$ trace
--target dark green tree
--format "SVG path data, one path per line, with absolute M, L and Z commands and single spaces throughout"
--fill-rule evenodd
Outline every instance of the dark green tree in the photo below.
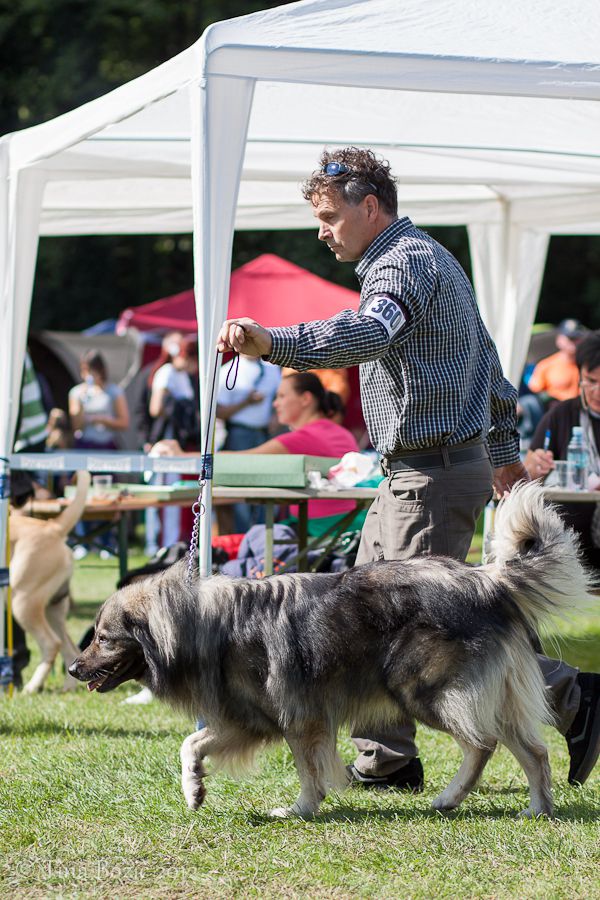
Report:
M 281 0 L 49 0 L 0 0 L 0 98 L 0 134 L 44 122 L 103 94 L 162 63 L 194 42 L 209 23 L 281 4 Z M 32 328 L 83 328 L 126 308 L 186 289 L 193 283 L 190 235 L 43 238 L 40 245 L 31 320 Z M 600 327 L 600 238 L 583 236 L 552 238 L 537 320 L 555 322 L 569 314 L 576 316 L 592 327 Z M 263 252 L 274 252 L 337 283 L 356 288 L 352 266 L 340 266 L 312 232 L 241 232 L 235 235 L 233 261 L 234 268 Z M 441 228 L 429 230 L 456 254 L 469 273 L 470 269 L 465 228 Z

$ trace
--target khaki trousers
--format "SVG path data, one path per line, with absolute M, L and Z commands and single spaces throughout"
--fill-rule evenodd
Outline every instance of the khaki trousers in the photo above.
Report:
M 417 555 L 445 555 L 462 561 L 466 559 L 478 518 L 492 494 L 493 469 L 490 460 L 485 459 L 426 469 L 406 468 L 387 477 L 381 484 L 363 527 L 356 565 L 383 559 L 407 559 Z M 419 753 L 415 744 L 415 723 L 411 722 L 396 727 L 370 731 L 369 735 L 353 734 L 353 740 L 359 752 L 354 764 L 365 775 L 386 776 L 396 771 Z M 563 734 L 568 730 L 579 705 L 580 688 L 576 683 L 578 670 L 558 661 L 538 656 L 547 685 L 551 690 L 559 729 Z

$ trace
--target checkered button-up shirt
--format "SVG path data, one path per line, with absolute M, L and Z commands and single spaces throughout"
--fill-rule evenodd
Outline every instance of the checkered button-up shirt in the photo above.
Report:
M 516 391 L 504 377 L 494 343 L 485 329 L 468 279 L 454 256 L 406 218 L 395 220 L 368 248 L 355 270 L 362 287 L 358 312 L 346 309 L 328 320 L 270 329 L 273 345 L 269 361 L 300 370 L 359 365 L 363 413 L 373 446 L 384 456 L 445 445 L 451 446 L 480 438 L 487 440 L 495 467 L 513 463 L 519 459 L 516 423 Z

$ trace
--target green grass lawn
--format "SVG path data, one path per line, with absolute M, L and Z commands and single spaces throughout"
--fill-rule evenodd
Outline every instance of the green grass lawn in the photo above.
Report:
M 356 789 L 327 798 L 317 819 L 310 821 L 270 821 L 266 811 L 296 797 L 297 780 L 290 752 L 282 746 L 261 755 L 256 770 L 236 780 L 222 773 L 207 779 L 208 795 L 204 807 L 195 814 L 186 809 L 179 787 L 179 746 L 192 723 L 156 702 L 145 707 L 122 705 L 121 701 L 136 690 L 132 684 L 107 695 L 88 695 L 82 687 L 69 696 L 60 693 L 61 676 L 58 665 L 45 693 L 32 698 L 0 696 L 0 896 L 12 897 L 147 898 L 207 897 L 332 898 L 526 898 L 600 898 L 600 770 L 579 790 L 567 786 L 567 748 L 559 734 L 547 730 L 555 783 L 556 820 L 517 820 L 516 815 L 528 802 L 524 775 L 510 755 L 501 749 L 487 767 L 482 784 L 458 812 L 444 816 L 429 809 L 433 798 L 455 772 L 461 755 L 450 738 L 419 727 L 418 739 L 427 779 L 424 794 L 371 793 Z M 78 564 L 73 586 L 76 607 L 70 626 L 77 641 L 91 622 L 99 602 L 112 591 L 116 578 L 115 564 L 88 557 Z M 582 615 L 567 633 L 561 649 L 566 660 L 597 669 L 600 662 L 600 619 Z M 352 760 L 352 745 L 346 735 L 341 741 L 344 758 Z

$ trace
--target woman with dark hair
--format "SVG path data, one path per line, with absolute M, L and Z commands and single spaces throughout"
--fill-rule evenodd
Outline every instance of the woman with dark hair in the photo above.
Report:
M 146 449 L 157 441 L 164 439 L 175 440 L 186 447 L 195 446 L 199 440 L 198 391 L 198 347 L 196 338 L 186 337 L 176 331 L 164 336 L 161 354 L 149 376 L 150 395 L 148 401 L 148 408 L 150 424 Z M 150 506 L 145 512 L 145 554 L 153 557 L 160 546 L 170 547 L 180 539 L 182 516 L 179 506 L 170 506 L 160 512 Z M 176 472 L 153 476 L 153 484 L 170 484 L 180 479 Z
M 80 370 L 82 382 L 71 389 L 68 398 L 69 415 L 74 438 L 74 448 L 105 451 L 118 449 L 118 435 L 129 427 L 129 410 L 125 395 L 121 387 L 108 381 L 108 376 L 106 364 L 101 354 L 94 350 L 87 350 L 80 359 Z M 91 522 L 78 522 L 75 533 L 82 537 L 86 536 L 95 523 Z M 109 535 L 105 533 L 100 538 L 102 545 L 100 554 L 103 558 L 111 554 Z M 89 547 L 83 543 L 77 545 L 74 550 L 75 559 L 79 559 L 87 554 Z
M 291 431 L 279 435 L 254 448 L 243 452 L 249 453 L 298 454 L 339 458 L 348 452 L 359 450 L 356 440 L 350 431 L 333 421 L 333 417 L 343 412 L 343 404 L 339 395 L 325 389 L 319 378 L 314 373 L 304 372 L 285 376 L 281 381 L 273 404 L 279 424 L 287 426 Z M 356 507 L 354 501 L 332 499 L 328 500 L 309 500 L 308 505 L 309 521 L 326 517 L 343 515 Z M 292 516 L 298 516 L 298 506 L 291 506 L 290 511 Z
M 80 362 L 81 383 L 72 388 L 69 393 L 69 414 L 74 435 L 74 444 L 76 448 L 107 450 L 117 449 L 119 433 L 125 431 L 129 426 L 129 412 L 126 397 L 121 387 L 108 381 L 107 367 L 101 353 L 90 349 L 82 355 Z
M 290 429 L 288 433 L 281 434 L 251 449 L 233 452 L 252 454 L 300 454 L 340 458 L 346 453 L 359 450 L 356 440 L 350 431 L 331 419 L 344 410 L 340 395 L 326 390 L 317 376 L 310 372 L 290 374 L 281 380 L 273 405 L 279 422 Z M 308 505 L 309 521 L 326 517 L 343 515 L 355 508 L 354 501 L 330 499 L 324 500 L 309 500 Z M 183 451 L 176 441 L 160 441 L 152 450 L 159 455 L 182 455 Z M 290 507 L 292 516 L 297 516 L 297 507 Z

